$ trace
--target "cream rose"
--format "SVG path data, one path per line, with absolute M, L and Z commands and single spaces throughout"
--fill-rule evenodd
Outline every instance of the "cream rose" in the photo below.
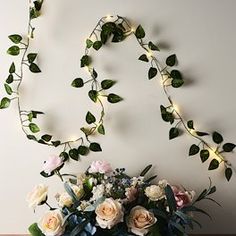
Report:
M 48 187 L 43 184 L 38 184 L 40 185 L 35 186 L 33 190 L 27 195 L 27 200 L 29 207 L 31 207 L 35 209 L 37 205 L 39 205 L 43 203 L 43 202 L 47 200 L 48 188 Z
M 66 206 L 67 207 L 71 207 L 73 203 L 73 199 L 71 197 L 67 192 L 63 192 L 62 194 L 58 195 L 57 199 L 58 201 L 59 206 L 62 207 Z M 73 191 L 79 200 L 80 199 L 81 199 L 84 194 L 84 192 L 83 187 L 75 185 L 70 184 L 70 186 Z
M 63 216 L 60 210 L 55 210 L 53 211 L 49 211 L 42 217 L 38 223 L 38 226 L 42 232 L 44 234 L 47 236 L 59 236 L 63 235 L 65 228 L 63 225 Z
M 148 211 L 148 210 L 141 206 L 137 206 L 133 208 L 132 209 L 129 216 L 127 220 L 127 225 L 130 231 L 136 235 L 143 236 L 147 234 L 148 234 L 149 231 L 151 226 L 152 226 L 156 223 L 157 219 L 155 218 L 154 214 Z
M 163 199 L 165 196 L 165 192 L 164 188 L 161 187 L 157 185 L 152 185 L 148 187 L 145 190 L 145 195 L 152 201 L 157 201 Z
M 99 226 L 104 229 L 106 228 L 111 229 L 112 227 L 120 222 L 123 222 L 124 213 L 122 207 L 121 203 L 118 202 L 118 201 L 111 198 L 107 198 L 109 199 L 105 199 L 105 200 L 103 203 L 99 204 L 95 211 L 96 215 L 96 219 Z

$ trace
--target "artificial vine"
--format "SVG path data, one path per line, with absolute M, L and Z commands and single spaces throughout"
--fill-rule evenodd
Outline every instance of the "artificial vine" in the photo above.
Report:
M 91 78 L 87 80 L 80 78 L 74 79 L 71 85 L 76 88 L 81 88 L 86 85 L 90 85 L 90 89 L 88 95 L 91 101 L 100 105 L 100 117 L 95 117 L 89 110 L 85 117 L 86 122 L 89 127 L 83 126 L 80 130 L 84 133 L 75 140 L 62 141 L 53 138 L 53 135 L 49 134 L 39 135 L 41 129 L 35 122 L 39 115 L 45 114 L 41 111 L 25 110 L 21 107 L 20 87 L 23 81 L 25 68 L 29 69 L 32 73 L 39 73 L 42 71 L 36 63 L 38 54 L 33 52 L 28 52 L 30 48 L 30 43 L 34 36 L 35 29 L 32 25 L 32 21 L 40 16 L 43 0 L 37 0 L 32 2 L 29 0 L 30 5 L 29 10 L 28 37 L 25 38 L 18 34 L 9 35 L 9 39 L 15 44 L 7 50 L 7 53 L 13 56 L 21 56 L 20 64 L 18 69 L 13 61 L 10 66 L 9 71 L 9 75 L 4 85 L 6 92 L 11 98 L 5 97 L 1 100 L 0 109 L 8 108 L 13 100 L 17 101 L 19 116 L 22 129 L 28 139 L 49 146 L 64 147 L 60 155 L 65 163 L 70 158 L 77 161 L 82 156 L 86 155 L 91 151 L 95 152 L 102 151 L 101 145 L 96 142 L 91 141 L 91 136 L 96 133 L 105 134 L 104 118 L 105 112 L 102 97 L 106 97 L 107 101 L 113 104 L 123 100 L 118 94 L 107 92 L 115 85 L 116 81 L 108 80 L 99 81 L 97 72 L 92 66 L 92 58 L 89 54 L 91 49 L 98 51 L 109 42 L 118 43 L 123 41 L 130 36 L 135 36 L 138 43 L 145 52 L 138 59 L 143 62 L 151 64 L 146 77 L 150 80 L 159 77 L 164 93 L 167 98 L 167 104 L 160 106 L 162 119 L 172 125 L 169 131 L 169 139 L 173 139 L 181 135 L 180 128 L 196 140 L 198 144 L 192 144 L 189 150 L 189 156 L 193 156 L 199 153 L 201 161 L 205 162 L 212 156 L 208 169 L 211 170 L 217 169 L 220 165 L 224 165 L 225 176 L 228 181 L 232 178 L 233 168 L 229 160 L 225 157 L 225 153 L 232 152 L 236 146 L 234 143 L 225 143 L 222 135 L 217 132 L 213 132 L 212 134 L 195 129 L 193 119 L 186 122 L 175 106 L 173 100 L 170 95 L 169 88 L 178 88 L 184 85 L 184 80 L 180 71 L 176 69 L 172 69 L 176 64 L 176 55 L 172 54 L 165 61 L 166 66 L 162 66 L 153 53 L 161 50 L 152 42 L 145 43 L 144 39 L 146 35 L 145 31 L 140 24 L 135 30 L 124 17 L 118 16 L 114 17 L 110 16 L 101 18 L 86 41 L 86 45 L 85 52 L 81 59 L 81 68 L 87 68 Z M 214 145 L 207 142 L 203 137 L 211 135 Z M 45 172 L 40 173 L 45 177 L 50 177 Z

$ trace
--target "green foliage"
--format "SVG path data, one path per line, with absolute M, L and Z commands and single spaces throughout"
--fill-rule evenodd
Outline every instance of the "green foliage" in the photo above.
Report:
M 28 229 L 31 235 L 32 236 L 44 236 L 44 235 L 39 228 L 37 224 L 38 223 L 35 223 L 31 225 Z
M 139 39 L 143 39 L 145 36 L 145 32 L 142 26 L 140 25 L 139 25 L 136 30 L 135 32 L 135 36 Z
M 160 50 L 155 44 L 150 41 L 148 44 L 149 49 L 153 51 L 160 51 Z
M 95 43 L 94 41 L 93 48 L 98 51 L 102 46 L 103 45 L 101 41 L 96 41 Z
M 95 90 L 90 90 L 88 93 L 89 97 L 93 102 L 97 102 L 98 94 L 99 93 Z
M 14 80 L 14 78 L 12 74 L 10 74 L 6 80 L 7 85 L 8 84 L 11 84 Z
M 217 132 L 213 132 L 212 136 L 213 140 L 216 144 L 219 144 L 223 142 L 223 138 L 221 134 Z
M 222 149 L 226 152 L 232 152 L 236 146 L 235 144 L 231 143 L 225 143 L 222 148 L 224 148 Z
M 112 93 L 110 94 L 109 94 L 107 98 L 108 102 L 113 103 L 117 103 L 123 100 L 124 99 L 120 97 L 120 96 L 113 93 Z
M 85 146 L 82 145 L 78 147 L 78 151 L 80 155 L 85 156 L 89 153 L 89 148 Z
M 199 146 L 198 146 L 194 144 L 192 145 L 191 146 L 189 150 L 189 156 L 192 156 L 197 154 L 200 150 Z
M 174 54 L 172 55 L 170 55 L 166 60 L 166 65 L 170 66 L 171 67 L 175 65 L 176 63 L 176 55 Z
M 38 54 L 36 53 L 29 53 L 27 56 L 28 61 L 29 63 L 33 63 L 36 59 Z
M 151 164 L 147 166 L 142 170 L 142 173 L 141 171 L 140 176 L 144 176 L 151 170 L 152 166 Z
M 139 60 L 146 62 L 149 62 L 149 60 L 146 54 L 142 54 L 139 58 Z
M 166 122 L 170 122 L 170 124 L 174 124 L 173 123 L 175 119 L 172 113 L 167 111 L 167 110 L 162 104 L 160 107 L 162 119 Z
M 93 41 L 89 39 L 88 40 L 87 38 L 86 43 L 87 48 L 91 48 L 93 45 Z
M 8 54 L 14 56 L 18 56 L 20 53 L 20 48 L 17 46 L 11 46 L 7 51 Z
M 204 149 L 200 151 L 200 156 L 201 160 L 203 163 L 208 160 L 208 159 L 210 155 L 209 151 L 206 149 Z
M 172 127 L 169 132 L 169 138 L 170 140 L 175 138 L 179 136 L 180 134 L 179 129 L 175 127 Z
M 196 134 L 201 137 L 204 136 L 206 136 L 210 134 L 205 132 L 196 131 Z
M 11 102 L 11 100 L 9 98 L 5 97 L 1 100 L 0 105 L 0 109 L 4 109 L 9 107 Z
M 86 122 L 89 124 L 95 123 L 96 122 L 96 118 L 95 117 L 91 112 L 87 112 L 86 118 Z
M 170 212 L 172 213 L 177 210 L 177 206 L 173 191 L 171 187 L 172 186 L 167 185 L 165 189 L 165 193 L 166 195 L 167 201 L 169 208 Z
M 171 80 L 172 87 L 177 88 L 181 87 L 184 83 L 184 81 L 181 74 L 178 70 L 172 70 L 170 74 L 171 78 L 172 76 L 172 82 Z
M 232 169 L 229 167 L 225 169 L 225 176 L 228 181 L 230 181 L 231 178 L 233 173 Z
M 105 129 L 103 124 L 101 124 L 97 127 L 99 128 L 97 129 L 100 134 L 105 135 Z
M 30 123 L 29 125 L 29 129 L 30 129 L 32 133 L 36 133 L 40 132 L 40 128 L 34 123 Z
M 47 142 L 51 141 L 52 137 L 51 135 L 46 134 L 42 136 L 41 139 Z
M 193 120 L 189 120 L 187 123 L 187 127 L 190 129 L 194 129 L 194 125 Z
M 98 152 L 102 151 L 102 149 L 100 145 L 101 144 L 99 144 L 95 142 L 91 143 L 90 144 L 89 149 L 94 152 Z
M 218 168 L 220 163 L 219 162 L 217 159 L 213 159 L 210 163 L 209 168 L 208 166 L 208 170 L 214 170 Z
M 70 158 L 76 161 L 80 160 L 79 159 L 79 151 L 78 150 L 74 148 L 74 149 L 69 150 L 69 154 Z
M 111 88 L 116 82 L 117 81 L 109 80 L 103 80 L 101 83 L 101 85 L 102 89 L 106 90 Z
M 91 64 L 92 60 L 90 56 L 86 55 L 84 55 L 81 59 L 81 67 L 89 66 Z
M 15 73 L 16 70 L 14 62 L 12 62 L 11 67 L 10 65 L 9 72 L 10 74 Z
M 21 39 L 23 39 L 21 35 L 15 34 L 11 35 L 10 34 L 9 38 L 13 43 L 18 44 L 23 40 Z
M 6 91 L 8 95 L 12 95 L 13 91 L 11 87 L 7 84 L 4 84 L 5 90 Z
M 61 142 L 62 141 L 56 140 L 58 141 L 51 141 L 52 145 L 55 147 L 56 147 L 60 146 Z
M 72 81 L 71 86 L 76 88 L 80 88 L 84 86 L 84 82 L 82 78 L 76 78 L 76 79 Z
M 30 71 L 34 73 L 40 73 L 41 71 L 37 64 L 33 63 L 31 63 L 29 67 Z
M 155 67 L 150 67 L 150 68 L 148 72 L 148 77 L 150 81 L 152 79 L 157 75 L 158 71 Z

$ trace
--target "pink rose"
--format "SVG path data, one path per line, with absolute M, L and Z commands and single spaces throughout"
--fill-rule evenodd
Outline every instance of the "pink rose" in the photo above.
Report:
M 90 172 L 88 173 L 99 173 L 103 174 L 112 172 L 112 168 L 110 164 L 111 163 L 109 163 L 105 161 L 93 161 L 88 171 Z
M 43 167 L 43 171 L 48 174 L 49 174 L 62 165 L 63 165 L 63 163 L 62 159 L 58 156 L 50 156 L 48 160 L 44 162 Z
M 187 191 L 184 189 L 178 186 L 172 186 L 172 189 L 174 193 L 176 202 L 177 204 L 177 208 L 179 209 L 191 203 L 192 202 L 195 195 L 195 192 L 193 191 Z

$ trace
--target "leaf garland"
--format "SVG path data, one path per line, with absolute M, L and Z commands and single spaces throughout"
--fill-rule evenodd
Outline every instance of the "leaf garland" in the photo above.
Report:
M 92 65 L 93 60 L 89 54 L 90 50 L 99 51 L 107 42 L 118 43 L 124 41 L 127 37 L 134 35 L 144 52 L 138 59 L 143 62 L 151 64 L 146 75 L 149 80 L 156 78 L 161 80 L 163 90 L 166 96 L 169 104 L 160 106 L 161 116 L 164 121 L 169 123 L 173 126 L 169 131 L 169 139 L 174 139 L 180 136 L 182 131 L 184 131 L 200 142 L 197 144 L 192 144 L 189 150 L 189 156 L 194 156 L 199 153 L 200 155 L 200 160 L 204 163 L 211 158 L 208 169 L 212 170 L 216 169 L 223 164 L 225 168 L 225 176 L 228 181 L 231 179 L 233 171 L 231 163 L 226 158 L 223 154 L 232 152 L 236 146 L 234 143 L 224 143 L 224 139 L 222 135 L 216 131 L 212 133 L 212 140 L 215 145 L 210 144 L 202 137 L 211 135 L 207 132 L 200 131 L 195 129 L 193 120 L 185 121 L 184 119 L 175 107 L 168 90 L 170 86 L 174 89 L 184 86 L 184 79 L 181 72 L 176 69 L 177 57 L 174 53 L 167 57 L 165 62 L 166 66 L 162 67 L 160 63 L 153 54 L 154 51 L 160 51 L 159 47 L 154 43 L 150 41 L 148 43 L 144 42 L 146 34 L 144 29 L 140 24 L 134 31 L 127 19 L 120 16 L 108 18 L 102 17 L 86 42 L 85 54 L 81 57 L 80 66 L 87 69 L 91 77 L 88 81 L 79 76 L 71 82 L 71 86 L 75 88 L 83 88 L 86 84 L 91 86 L 88 92 L 88 96 L 91 101 L 100 105 L 101 109 L 99 117 L 95 117 L 92 113 L 88 111 L 85 120 L 87 125 L 81 128 L 83 135 L 74 140 L 62 141 L 54 139 L 53 135 L 49 134 L 38 135 L 40 132 L 40 127 L 35 123 L 39 115 L 44 115 L 42 111 L 23 110 L 21 106 L 19 89 L 24 77 L 24 68 L 27 67 L 33 73 L 41 73 L 41 69 L 37 63 L 37 58 L 38 54 L 34 52 L 28 52 L 31 40 L 34 36 L 35 29 L 32 25 L 32 21 L 40 16 L 43 4 L 43 0 L 34 0 L 30 6 L 29 10 L 30 14 L 28 26 L 28 37 L 25 39 L 22 35 L 14 34 L 10 35 L 9 39 L 13 44 L 6 52 L 13 57 L 21 56 L 20 65 L 17 67 L 13 61 L 9 68 L 9 74 L 4 85 L 7 94 L 13 98 L 5 97 L 0 100 L 0 109 L 8 108 L 13 100 L 17 100 L 18 107 L 22 129 L 28 139 L 39 143 L 45 145 L 57 147 L 64 146 L 64 150 L 60 155 L 65 162 L 70 158 L 74 160 L 79 160 L 79 155 L 87 155 L 89 151 L 96 152 L 102 151 L 101 145 L 89 139 L 95 133 L 105 135 L 104 117 L 105 113 L 102 97 L 106 97 L 107 102 L 113 104 L 121 102 L 124 99 L 119 95 L 110 91 L 117 82 L 109 79 L 98 81 L 99 75 Z

